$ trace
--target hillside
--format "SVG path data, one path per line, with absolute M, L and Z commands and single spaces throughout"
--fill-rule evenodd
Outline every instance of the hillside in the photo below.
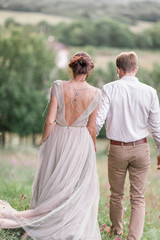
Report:
M 62 22 L 69 23 L 73 20 L 71 19 L 66 17 L 54 15 L 45 14 L 43 13 L 31 12 L 13 11 L 0 10 L 0 25 L 3 25 L 7 19 L 14 19 L 14 21 L 20 24 L 26 24 L 35 25 L 39 23 L 44 21 L 45 22 L 49 24 L 54 25 L 58 24 Z
M 48 14 L 62 16 L 72 18 L 86 18 L 95 19 L 104 17 L 108 16 L 116 18 L 121 21 L 129 23 L 133 23 L 138 20 L 145 21 L 160 21 L 160 0 L 154 1 L 150 0 L 146 1 L 142 0 L 111 0 L 113 1 L 107 0 L 83 0 L 79 1 L 75 0 L 40 0 L 42 1 L 34 0 L 36 1 L 30 0 L 25 1 L 17 0 L 0 0 L 0 9 L 7 10 L 21 11 L 34 12 L 46 13 Z

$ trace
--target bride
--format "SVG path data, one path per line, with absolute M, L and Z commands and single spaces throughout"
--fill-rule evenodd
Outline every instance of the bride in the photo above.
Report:
M 100 90 L 88 84 L 86 80 L 91 70 L 94 66 L 89 55 L 84 52 L 78 52 L 72 58 L 69 63 L 69 67 L 72 71 L 74 77 L 69 81 L 56 80 L 51 87 L 51 94 L 49 108 L 44 126 L 39 155 L 39 160 L 33 185 L 30 205 L 30 209 L 26 211 L 17 211 L 10 206 L 7 202 L 0 200 L 0 229 L 21 227 L 26 231 L 27 235 L 36 240 L 100 240 L 101 238 L 97 219 L 99 199 L 99 187 L 96 166 L 96 143 L 95 120 L 97 110 L 100 99 Z

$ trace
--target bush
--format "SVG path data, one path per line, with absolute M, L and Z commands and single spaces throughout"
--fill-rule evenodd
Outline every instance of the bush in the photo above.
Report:
M 61 41 L 66 44 L 74 46 L 79 46 L 92 45 L 96 46 L 127 47 L 134 47 L 135 45 L 135 37 L 134 35 L 125 24 L 121 24 L 117 21 L 116 21 L 109 19 L 103 19 L 101 20 L 95 21 L 87 20 L 83 20 L 75 21 L 74 23 L 66 24 L 62 23 L 57 25 L 54 29 L 53 35 L 54 34 L 55 36 L 56 33 L 58 41 Z

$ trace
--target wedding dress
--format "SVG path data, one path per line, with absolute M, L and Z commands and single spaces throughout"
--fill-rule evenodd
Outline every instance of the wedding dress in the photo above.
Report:
M 99 104 L 100 96 L 100 91 L 92 87 L 77 89 L 70 83 L 58 80 L 53 83 L 51 90 L 51 96 L 56 96 L 58 104 L 56 122 L 51 133 L 45 142 L 41 146 L 39 152 L 39 157 L 37 169 L 32 189 L 32 194 L 31 198 L 30 209 L 25 211 L 17 211 L 11 207 L 9 203 L 0 200 L 0 228 L 15 228 L 22 227 L 32 239 L 39 240 L 100 240 L 101 238 L 97 219 L 99 199 L 99 186 L 96 167 L 96 159 L 93 141 L 86 126 L 90 115 Z

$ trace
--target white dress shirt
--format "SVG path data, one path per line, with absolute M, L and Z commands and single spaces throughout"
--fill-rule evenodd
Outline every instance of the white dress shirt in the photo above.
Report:
M 96 130 L 98 135 L 106 119 L 106 135 L 108 139 L 120 141 L 125 142 L 131 142 L 147 137 L 149 134 L 148 129 L 148 125 L 150 125 L 153 137 L 155 140 L 160 156 L 160 117 L 159 100 L 155 89 L 143 83 L 139 82 L 138 78 L 131 76 L 123 76 L 121 79 L 107 84 L 103 86 L 102 93 L 102 98 L 97 115 L 96 120 Z

